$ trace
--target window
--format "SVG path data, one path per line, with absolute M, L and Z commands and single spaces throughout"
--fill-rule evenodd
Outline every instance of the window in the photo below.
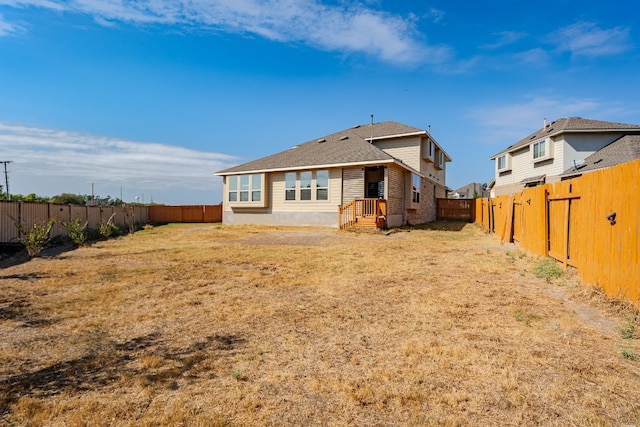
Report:
M 533 144 L 533 158 L 536 159 L 542 158 L 546 157 L 545 148 L 545 140 L 544 140 Z
M 445 158 L 444 153 L 441 149 L 436 149 L 435 154 L 436 156 L 434 162 L 434 166 L 438 169 L 442 169 L 444 168 Z
M 329 190 L 329 170 L 319 170 L 314 172 L 312 171 L 291 172 L 285 173 L 285 201 L 292 201 L 299 200 L 304 201 L 324 201 L 328 200 Z
M 250 176 L 248 175 L 241 175 L 240 178 L 240 196 L 239 201 L 244 202 L 248 202 L 249 200 L 249 184 Z
M 420 203 L 420 191 L 421 183 L 420 176 L 416 174 L 412 174 L 412 203 Z
M 499 172 L 505 172 L 511 170 L 511 155 L 507 153 L 507 154 L 500 155 L 502 156 L 496 158 L 496 163 L 498 173 Z
M 228 179 L 229 194 L 228 199 L 229 202 L 237 202 L 238 200 L 238 176 L 229 176 Z
M 433 141 L 429 140 L 429 156 L 430 158 L 434 158 L 435 150 L 435 144 Z
M 316 200 L 328 200 L 328 193 L 329 175 L 328 170 L 321 170 L 316 172 Z
M 244 175 L 235 175 L 227 176 L 227 187 L 228 195 L 227 199 L 230 204 L 234 206 L 241 206 L 262 207 L 266 206 L 264 182 L 264 174 L 246 174 Z
M 533 159 L 534 163 L 540 161 L 548 160 L 553 158 L 553 150 L 552 141 L 549 137 L 540 141 L 536 142 L 532 144 L 532 151 Z
M 312 172 L 310 171 L 306 171 L 304 172 L 300 172 L 300 200 L 311 200 L 311 196 L 312 192 L 311 190 Z
M 285 173 L 285 200 L 296 200 L 296 172 Z
M 256 202 L 262 201 L 261 200 L 261 191 L 262 187 L 261 182 L 261 175 L 259 174 L 253 174 L 255 175 L 251 175 L 251 201 Z
M 497 159 L 498 165 L 498 170 L 501 170 L 506 168 L 506 156 L 504 155 L 502 156 L 501 156 Z

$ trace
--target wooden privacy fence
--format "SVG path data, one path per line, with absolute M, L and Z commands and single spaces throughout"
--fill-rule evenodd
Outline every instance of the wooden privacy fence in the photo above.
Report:
M 476 199 L 476 222 L 482 225 L 485 231 L 496 233 L 503 242 L 515 242 L 524 249 L 543 256 L 550 256 L 565 264 L 576 267 L 581 280 L 601 286 L 610 297 L 623 299 L 640 306 L 640 257 L 639 253 L 640 189 L 640 159 L 614 167 L 594 171 L 573 179 L 528 189 L 516 194 L 489 199 Z
M 474 222 L 475 212 L 475 204 L 474 199 L 451 199 L 437 198 L 437 220 L 450 220 Z
M 218 205 L 206 205 L 184 206 L 169 206 L 155 205 L 149 206 L 149 222 L 156 223 L 174 223 L 178 222 L 193 223 L 209 223 L 222 222 L 222 204 Z
M 68 235 L 67 230 L 62 226 L 62 221 L 73 221 L 77 219 L 88 222 L 88 227 L 97 229 L 100 223 L 105 223 L 113 216 L 112 222 L 117 225 L 126 226 L 148 222 L 148 208 L 144 206 L 96 206 L 62 205 L 47 203 L 34 203 L 18 201 L 0 201 L 0 243 L 17 242 L 19 237 L 18 224 L 24 229 L 30 229 L 36 224 L 43 224 L 52 219 L 57 220 L 51 231 L 51 236 Z

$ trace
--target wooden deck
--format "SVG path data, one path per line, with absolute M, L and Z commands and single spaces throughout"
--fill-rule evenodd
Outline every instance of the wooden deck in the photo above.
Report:
M 366 198 L 364 199 L 355 199 L 345 205 L 339 207 L 339 229 L 345 229 L 373 230 L 386 228 L 386 223 L 387 203 L 385 199 Z

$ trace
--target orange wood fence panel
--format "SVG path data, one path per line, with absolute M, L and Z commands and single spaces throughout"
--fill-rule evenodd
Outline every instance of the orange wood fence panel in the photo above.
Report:
M 197 205 L 175 206 L 151 205 L 149 208 L 149 221 L 156 223 L 213 223 L 222 221 L 222 205 Z
M 476 214 L 476 221 L 487 231 L 491 231 L 509 241 L 516 241 L 521 248 L 543 256 L 551 256 L 568 265 L 576 267 L 579 275 L 583 281 L 601 286 L 610 297 L 626 300 L 640 306 L 640 256 L 639 251 L 640 229 L 640 159 L 617 166 L 591 172 L 577 178 L 527 189 L 514 195 L 476 201 L 476 212 L 480 211 L 482 215 Z
M 455 199 L 437 198 L 437 220 L 450 220 L 474 222 L 475 210 L 475 203 L 473 199 Z

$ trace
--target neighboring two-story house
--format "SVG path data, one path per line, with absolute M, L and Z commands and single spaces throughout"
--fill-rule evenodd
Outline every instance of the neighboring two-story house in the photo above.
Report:
M 390 121 L 357 126 L 303 143 L 285 151 L 215 173 L 223 178 L 223 224 L 315 225 L 339 227 L 339 208 L 356 200 L 369 200 L 384 203 L 384 209 L 377 211 L 376 223 L 378 227 L 392 227 L 429 222 L 436 219 L 436 199 L 446 197 L 446 163 L 452 160 L 427 131 L 395 122 Z M 358 207 L 356 215 L 364 216 L 366 208 Z
M 627 135 L 640 135 L 640 125 L 625 124 L 574 117 L 557 119 L 550 123 L 544 122 L 543 127 L 490 158 L 495 161 L 495 180 L 492 190 L 492 196 L 511 194 L 524 188 L 560 180 L 571 169 L 583 164 L 587 158 L 613 142 Z

